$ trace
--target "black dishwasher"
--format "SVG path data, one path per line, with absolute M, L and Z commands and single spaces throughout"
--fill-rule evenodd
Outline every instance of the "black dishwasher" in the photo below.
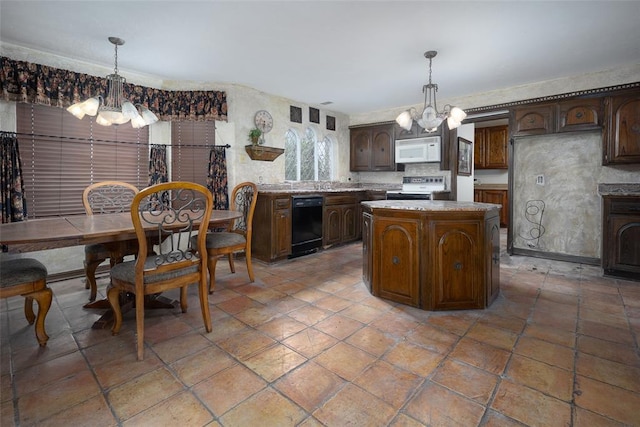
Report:
M 289 258 L 293 258 L 315 252 L 322 246 L 323 233 L 322 231 L 323 209 L 323 196 L 317 195 L 310 195 L 306 196 L 292 196 L 292 250 Z

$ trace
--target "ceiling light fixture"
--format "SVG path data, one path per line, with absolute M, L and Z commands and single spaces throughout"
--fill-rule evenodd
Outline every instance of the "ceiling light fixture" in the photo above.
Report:
M 396 118 L 396 122 L 403 128 L 410 131 L 414 120 L 423 128 L 429 132 L 435 131 L 446 118 L 449 129 L 454 129 L 458 127 L 467 115 L 462 109 L 447 104 L 442 112 L 437 111 L 436 96 L 438 85 L 432 83 L 431 75 L 432 73 L 432 59 L 437 55 L 437 51 L 428 51 L 423 54 L 429 61 L 429 83 L 423 86 L 423 92 L 425 95 L 424 108 L 422 114 L 418 115 L 416 110 L 413 107 L 408 110 L 403 112 Z
M 124 98 L 123 89 L 126 79 L 118 74 L 117 49 L 126 42 L 118 37 L 109 37 L 108 39 L 115 47 L 115 64 L 114 73 L 106 76 L 108 93 L 106 99 L 99 95 L 95 96 L 84 101 L 73 104 L 67 110 L 80 120 L 86 115 L 93 116 L 97 114 L 96 123 L 105 126 L 124 124 L 130 120 L 133 128 L 140 128 L 158 121 L 158 117 L 146 107 L 139 103 L 140 111 L 128 100 Z

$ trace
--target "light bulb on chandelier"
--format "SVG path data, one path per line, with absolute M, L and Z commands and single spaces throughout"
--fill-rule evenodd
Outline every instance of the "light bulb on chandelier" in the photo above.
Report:
M 66 109 L 78 119 L 82 119 L 85 115 L 94 116 L 97 114 L 96 123 L 105 126 L 124 124 L 131 121 L 132 127 L 139 128 L 152 124 L 158 121 L 158 117 L 146 107 L 140 104 L 137 106 L 141 109 L 139 111 L 134 104 L 125 98 L 123 90 L 126 79 L 118 74 L 117 52 L 118 46 L 122 46 L 126 41 L 117 37 L 108 37 L 109 41 L 115 46 L 115 62 L 114 73 L 106 76 L 107 84 L 107 94 L 106 99 L 98 95 L 81 102 L 75 103 Z
M 396 118 L 396 123 L 408 131 L 411 130 L 414 119 L 418 125 L 429 132 L 435 131 L 446 118 L 449 129 L 456 129 L 466 117 L 466 113 L 460 108 L 451 106 L 447 104 L 442 112 L 437 111 L 436 94 L 438 89 L 438 85 L 433 83 L 431 78 L 432 70 L 432 59 L 437 55 L 437 51 L 428 51 L 423 54 L 429 61 L 429 79 L 428 84 L 422 86 L 425 97 L 423 112 L 419 115 L 413 107 L 403 112 Z

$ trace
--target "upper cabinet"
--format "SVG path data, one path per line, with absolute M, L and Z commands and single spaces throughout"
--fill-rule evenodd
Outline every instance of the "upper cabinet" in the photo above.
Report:
M 636 93 L 634 94 L 624 95 L 609 97 L 605 98 L 606 123 L 603 138 L 603 165 L 615 164 L 640 163 L 640 94 Z
M 555 129 L 555 118 L 554 109 L 555 105 L 551 104 L 542 104 L 540 105 L 515 108 L 511 113 L 511 122 L 514 136 L 535 135 L 553 133 Z
M 474 169 L 504 169 L 508 168 L 508 126 L 492 126 L 494 127 L 476 128 L 474 136 Z
M 599 129 L 602 125 L 602 98 L 588 98 L 584 99 L 576 99 L 560 102 L 558 108 L 558 132 L 566 132 L 584 130 Z
M 534 135 L 600 129 L 603 123 L 602 104 L 602 98 L 578 98 L 551 103 L 541 104 L 524 107 L 518 107 L 512 110 L 513 136 Z
M 393 123 L 385 124 L 370 125 L 352 128 L 350 134 L 350 171 L 396 171 L 395 156 L 395 148 L 393 132 Z
M 429 132 L 424 129 L 418 125 L 416 121 L 413 121 L 412 127 L 408 131 L 400 126 L 396 123 L 394 123 L 394 136 L 395 140 L 418 138 L 430 136 L 441 136 L 442 125 L 437 130 L 433 132 Z

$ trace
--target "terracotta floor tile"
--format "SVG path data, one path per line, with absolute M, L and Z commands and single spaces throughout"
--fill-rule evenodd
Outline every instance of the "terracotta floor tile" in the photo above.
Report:
M 280 299 L 276 302 L 272 304 L 270 304 L 273 309 L 279 313 L 284 314 L 290 313 L 292 311 L 301 307 L 308 305 L 308 303 L 292 296 L 287 296 Z
M 628 325 L 627 321 L 626 316 L 622 315 L 613 315 L 585 308 L 580 310 L 580 321 L 589 321 L 594 322 L 599 324 L 621 329 L 626 329 Z
M 189 392 L 185 391 L 173 396 L 162 402 L 144 411 L 125 421 L 122 425 L 127 427 L 138 426 L 143 427 L 147 426 L 176 425 L 195 426 L 204 425 L 213 420 L 211 413 Z
M 576 364 L 576 373 L 580 375 L 628 390 L 640 393 L 640 368 L 604 359 L 580 352 L 579 351 Z
M 585 320 L 581 319 L 578 324 L 578 332 L 583 335 L 601 340 L 629 346 L 633 344 L 634 342 L 633 336 L 627 326 L 621 327 L 617 327 L 604 324 L 593 321 Z
M 518 355 L 513 355 L 510 361 L 506 372 L 503 378 L 507 378 L 515 383 L 523 385 L 539 391 L 543 393 L 564 401 L 570 402 L 572 398 L 573 386 L 573 372 L 558 368 L 539 361 Z
M 53 336 L 47 328 L 47 333 L 51 335 L 47 343 L 46 347 L 42 348 L 37 343 L 30 326 L 29 329 L 28 345 L 16 348 L 12 345 L 12 369 L 19 371 L 31 366 L 51 360 L 63 355 L 71 353 L 78 350 L 78 346 L 71 333 L 65 333 L 58 336 Z M 47 325 L 50 320 L 47 315 Z
M 522 427 L 522 424 L 510 418 L 505 415 L 490 409 L 487 412 L 484 422 L 483 427 Z
M 236 426 L 257 426 L 261 425 L 268 426 L 295 426 L 300 422 L 307 417 L 306 412 L 301 408 L 271 388 L 267 388 L 246 400 L 220 418 L 223 425 Z
M 573 349 L 533 338 L 522 336 L 517 344 L 514 353 L 520 354 L 528 357 L 566 370 L 573 371 L 574 365 L 574 353 Z
M 503 380 L 499 385 L 494 399 L 491 408 L 509 417 L 528 425 L 553 426 L 567 426 L 571 425 L 571 406 L 567 403 L 544 394 L 540 392 L 522 385 L 516 384 L 507 380 Z
M 447 359 L 436 369 L 431 379 L 432 381 L 481 404 L 486 405 L 491 397 L 498 382 L 498 376 L 488 372 L 453 359 Z
M 577 406 L 627 425 L 632 425 L 636 426 L 640 424 L 640 394 L 632 392 L 579 375 L 576 377 L 576 390 L 575 403 Z
M 576 406 L 573 425 L 577 427 L 584 426 L 611 427 L 623 427 L 626 425 L 619 422 L 603 416 L 584 409 Z
M 524 331 L 524 335 L 568 347 L 575 347 L 576 335 L 574 332 L 560 330 L 537 324 L 528 324 Z
M 383 400 L 396 408 L 401 408 L 418 386 L 423 382 L 423 378 L 419 376 L 397 368 L 384 361 L 377 361 L 356 378 L 355 383 L 365 390 Z
M 419 345 L 435 352 L 444 354 L 451 350 L 460 337 L 456 335 L 430 325 L 418 325 L 415 329 L 410 332 L 406 337 L 408 341 Z
M 233 366 L 235 362 L 227 353 L 215 347 L 208 347 L 198 352 L 190 355 L 174 362 L 170 365 L 180 380 L 189 387 L 194 385 L 212 376 L 218 372 Z
M 108 394 L 107 398 L 110 405 L 121 422 L 137 414 L 179 392 L 183 389 L 182 385 L 166 368 L 161 368 L 134 379 L 111 390 Z
M 98 395 L 70 408 L 64 410 L 44 420 L 38 422 L 38 426 L 56 427 L 63 426 L 86 426 L 99 427 L 118 426 L 117 422 L 102 395 Z
M 338 340 L 328 335 L 313 328 L 308 328 L 288 338 L 282 342 L 307 358 L 311 358 L 319 354 L 328 348 L 336 344 Z
M 542 309 L 535 308 L 530 321 L 532 323 L 543 325 L 549 327 L 566 331 L 575 331 L 577 320 L 575 313 L 565 311 L 566 305 L 556 304 L 556 306 L 551 308 L 549 307 Z
M 213 342 L 218 342 L 246 331 L 250 328 L 242 322 L 231 316 L 212 321 L 212 332 L 204 334 L 205 338 Z
M 407 414 L 399 413 L 389 425 L 391 427 L 423 427 L 426 425 L 414 419 L 406 415 Z
M 487 326 L 504 329 L 517 334 L 521 333 L 526 325 L 526 320 L 524 319 L 506 315 L 502 314 L 498 314 L 491 312 L 487 312 L 481 316 L 478 320 L 478 324 L 482 324 Z
M 375 358 L 359 349 L 343 342 L 339 343 L 315 357 L 313 360 L 347 381 L 352 381 L 367 367 L 376 360 Z
M 577 346 L 578 351 L 596 356 L 605 359 L 625 364 L 631 366 L 640 367 L 640 356 L 635 352 L 633 347 L 626 345 L 609 341 L 586 336 L 579 336 Z
M 51 383 L 80 372 L 89 370 L 89 368 L 84 358 L 80 352 L 75 352 L 61 356 L 41 364 L 35 365 L 24 370 L 16 377 L 15 382 L 16 391 L 19 396 L 35 391 Z M 11 398 L 11 382 L 9 377 L 6 382 L 3 375 L 2 400 L 7 400 L 6 392 L 8 392 L 8 398 Z
M 308 327 L 303 323 L 298 321 L 288 316 L 282 316 L 273 319 L 257 327 L 257 329 L 277 340 L 282 340 L 303 330 Z
M 266 383 L 261 377 L 242 365 L 237 364 L 229 368 L 221 371 L 196 385 L 192 389 L 194 393 L 215 415 L 219 417 L 238 404 L 266 387 Z
M 94 367 L 95 374 L 100 384 L 103 388 L 108 389 L 155 370 L 159 368 L 163 365 L 161 360 L 154 354 L 146 350 L 144 361 L 138 361 L 135 349 L 132 349 L 129 353 Z
M 82 402 L 100 394 L 100 390 L 92 374 L 88 370 L 84 370 L 75 374 L 44 386 L 33 392 L 20 396 L 18 403 L 21 425 L 33 425 L 61 411 L 72 407 Z
M 0 376 L 0 402 L 4 402 L 9 401 L 13 398 L 13 380 L 10 374 Z M 19 376 L 16 380 L 22 380 Z
M 15 413 L 14 408 L 13 401 L 9 400 L 1 403 L 0 406 L 0 423 L 3 427 L 10 426 L 15 426 Z
M 474 339 L 496 347 L 511 351 L 517 339 L 518 335 L 509 331 L 478 323 L 469 330 L 465 336 L 466 337 Z
M 288 317 L 289 316 L 309 326 L 311 326 L 327 318 L 333 314 L 333 312 L 319 308 L 309 305 L 304 306 L 296 309 L 288 313 Z
M 465 398 L 439 385 L 427 381 L 425 384 L 406 406 L 405 412 L 426 425 L 441 426 L 459 425 L 462 426 L 474 426 L 478 425 L 483 415 L 485 408 L 481 405 L 471 400 Z
M 310 303 L 322 298 L 329 296 L 331 294 L 312 288 L 305 288 L 292 295 L 296 298 L 306 302 Z
M 328 296 L 317 300 L 312 304 L 315 306 L 322 309 L 331 311 L 335 313 L 340 311 L 346 308 L 352 304 L 351 301 L 332 295 Z
M 334 315 L 321 321 L 314 325 L 314 328 L 319 330 L 340 340 L 345 338 L 364 326 L 364 324 L 356 320 L 338 314 Z
M 466 337 L 459 342 L 449 356 L 491 373 L 499 375 L 503 373 L 507 363 L 511 354 L 505 350 L 494 347 Z
M 246 330 L 232 336 L 217 342 L 220 347 L 235 357 L 241 359 L 247 358 L 256 353 L 263 350 L 268 347 L 272 346 L 276 341 L 261 333 L 255 330 Z
M 187 333 L 187 334 L 172 338 L 161 342 L 152 346 L 153 351 L 165 362 L 169 363 L 182 358 L 190 354 L 192 354 L 209 346 L 210 342 L 200 334 L 194 333 Z
M 427 319 L 428 323 L 439 327 L 457 335 L 461 336 L 465 334 L 477 320 L 477 316 L 466 314 L 447 314 L 435 313 Z
M 393 365 L 409 371 L 423 377 L 428 376 L 437 366 L 444 357 L 442 354 L 436 353 L 411 343 L 404 341 L 401 342 L 393 349 L 384 356 L 384 359 Z
M 380 357 L 392 348 L 397 341 L 375 328 L 367 326 L 353 333 L 346 341 L 346 342 L 359 348 L 375 356 Z
M 268 382 L 272 382 L 301 364 L 307 361 L 307 359 L 284 345 L 277 344 L 243 361 L 244 365 L 248 367 L 258 374 Z
M 348 384 L 343 388 L 331 399 L 313 413 L 313 416 L 325 425 L 330 426 L 346 425 L 361 426 L 386 426 L 395 414 L 395 409 L 383 401 L 352 384 Z
M 357 320 L 363 323 L 367 324 L 373 321 L 377 318 L 383 315 L 386 310 L 381 310 L 361 303 L 353 304 L 340 312 L 341 315 Z
M 327 369 L 311 361 L 290 372 L 276 382 L 273 386 L 277 389 L 284 395 L 306 410 L 312 412 L 330 397 L 347 382 L 345 381 Z
M 154 323 L 152 319 L 145 318 L 144 341 L 153 345 L 169 339 L 175 337 L 181 336 L 193 332 L 193 326 L 181 320 L 177 320 L 175 316 L 166 316 L 159 321 Z M 130 321 L 127 326 L 133 331 L 136 330 L 135 320 Z M 126 329 L 124 320 L 122 329 Z M 196 326 L 203 325 L 201 323 Z
M 264 306 L 260 307 L 252 307 L 234 314 L 234 317 L 246 324 L 252 327 L 256 327 L 263 324 L 268 322 L 281 315 L 271 308 Z
M 244 295 L 241 295 L 234 298 L 220 302 L 221 303 L 216 304 L 217 307 L 230 314 L 235 314 L 245 310 L 249 308 L 263 306 L 261 304 Z
M 407 335 L 420 324 L 413 317 L 400 311 L 395 311 L 392 309 L 376 319 L 370 325 L 386 333 L 388 333 L 394 336 L 401 337 Z

